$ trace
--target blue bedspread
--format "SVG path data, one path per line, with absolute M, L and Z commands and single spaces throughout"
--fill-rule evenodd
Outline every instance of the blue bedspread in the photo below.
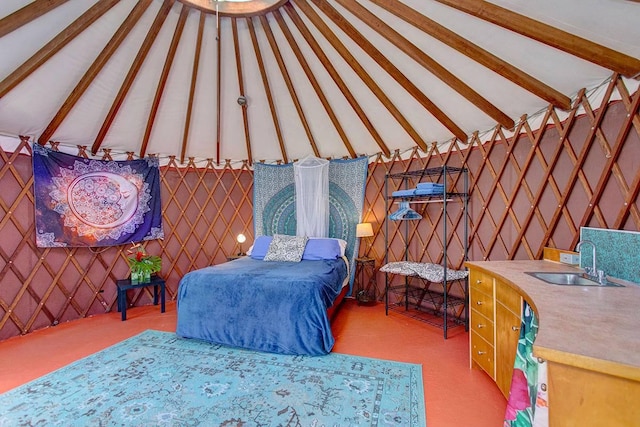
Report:
M 177 335 L 188 338 L 195 338 L 217 343 L 256 350 L 286 354 L 323 355 L 330 352 L 334 343 L 327 311 L 339 294 L 347 274 L 346 264 L 342 259 L 293 262 L 268 262 L 244 257 L 233 261 L 187 273 L 180 281 L 177 304 Z

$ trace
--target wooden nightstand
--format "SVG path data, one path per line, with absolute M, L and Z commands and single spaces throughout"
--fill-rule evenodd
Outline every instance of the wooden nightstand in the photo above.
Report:
M 375 259 L 371 258 L 355 258 L 355 297 L 359 305 L 374 305 L 376 301 L 377 284 L 376 277 Z

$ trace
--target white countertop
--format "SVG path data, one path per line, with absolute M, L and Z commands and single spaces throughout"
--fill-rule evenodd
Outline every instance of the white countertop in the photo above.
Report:
M 551 261 L 515 261 L 470 261 L 465 264 L 471 268 L 477 268 L 502 279 L 520 291 L 526 300 L 534 306 L 539 320 L 539 330 L 534 346 L 534 355 L 548 360 L 632 379 L 640 382 L 640 286 L 622 281 L 612 280 L 626 285 L 622 287 L 574 286 L 553 285 L 532 277 L 524 272 L 544 271 L 555 272 L 582 271 L 574 267 Z

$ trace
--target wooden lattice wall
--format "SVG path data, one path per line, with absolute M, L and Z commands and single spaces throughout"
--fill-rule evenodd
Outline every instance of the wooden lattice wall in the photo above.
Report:
M 541 259 L 545 246 L 567 249 L 576 248 L 581 226 L 640 231 L 640 214 L 638 196 L 640 189 L 640 90 L 631 96 L 622 80 L 614 78 L 606 89 L 600 105 L 591 105 L 584 93 L 580 93 L 564 121 L 560 119 L 558 111 L 549 106 L 541 122 L 549 124 L 536 130 L 531 129 L 524 116 L 509 137 L 499 126 L 488 141 L 482 144 L 476 134 L 468 144 L 457 143 L 442 152 L 434 143 L 426 157 L 416 149 L 402 160 L 397 152 L 390 162 L 379 155 L 371 165 L 367 185 L 365 220 L 373 223 L 376 233 L 368 255 L 383 263 L 385 250 L 384 223 L 385 214 L 384 189 L 385 174 L 445 165 L 469 168 L 469 260 Z M 441 204 L 423 210 L 423 220 L 409 223 L 411 260 L 442 263 L 442 221 L 448 221 L 448 264 L 454 268 L 463 268 L 463 228 L 461 204 L 449 203 L 448 216 L 443 216 Z M 393 260 L 401 260 L 405 247 L 404 234 L 398 229 L 406 225 L 391 222 L 388 243 Z M 621 100 L 610 101 L 616 90 Z M 378 275 L 379 289 L 384 276 Z M 461 192 L 460 181 L 455 189 Z
M 579 239 L 579 226 L 587 226 L 638 231 L 640 227 L 638 195 L 640 191 L 640 90 L 631 96 L 622 81 L 614 77 L 600 105 L 591 105 L 584 94 L 580 94 L 567 118 L 562 120 L 553 108 L 547 109 L 543 128 L 533 131 L 523 119 L 513 134 L 496 129 L 489 141 L 482 145 L 476 135 L 468 144 L 457 143 L 443 150 L 433 143 L 426 154 L 416 150 L 406 155 L 394 153 L 390 159 L 377 155 L 370 164 L 365 203 L 365 220 L 373 223 L 375 232 L 368 255 L 382 262 L 385 251 L 383 230 L 386 213 L 383 192 L 385 173 L 447 165 L 468 167 L 470 180 L 469 258 L 474 260 L 539 259 L 544 247 L 573 248 Z M 126 246 L 109 248 L 101 252 L 83 248 L 35 248 L 31 157 L 18 152 L 31 149 L 26 137 L 13 153 L 0 152 L 0 332 L 0 339 L 26 333 L 61 322 L 116 309 L 115 280 L 127 276 Z M 175 298 L 179 279 L 188 271 L 221 262 L 239 250 L 234 237 L 241 232 L 253 241 L 252 204 L 252 172 L 248 166 L 215 168 L 212 162 L 198 168 L 192 160 L 186 165 L 180 165 L 172 158 L 161 171 L 165 240 L 147 243 L 148 252 L 161 255 L 170 298 Z M 440 224 L 449 220 L 449 263 L 456 268 L 462 267 L 463 228 L 460 205 L 450 205 L 448 217 L 430 206 L 424 220 L 412 226 L 417 237 L 413 257 L 432 262 L 441 262 L 442 258 Z M 390 249 L 396 254 L 404 248 L 402 234 L 391 228 Z M 150 304 L 150 295 L 146 289 L 132 295 L 134 304 Z M 609 101 L 617 90 L 621 101 Z M 79 147 L 78 155 L 86 155 L 84 148 Z M 110 158 L 109 150 L 105 150 L 103 158 Z

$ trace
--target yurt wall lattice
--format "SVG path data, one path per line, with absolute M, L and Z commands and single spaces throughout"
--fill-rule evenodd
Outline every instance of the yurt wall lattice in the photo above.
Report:
M 375 235 L 371 240 L 369 255 L 375 257 L 379 266 L 385 251 L 383 231 L 385 213 L 382 189 L 386 173 L 448 164 L 468 167 L 470 180 L 470 259 L 539 259 L 545 246 L 574 248 L 579 236 L 579 226 L 586 226 L 639 231 L 640 227 L 640 207 L 637 200 L 640 189 L 640 90 L 630 95 L 622 80 L 614 76 L 599 105 L 592 105 L 584 94 L 578 95 L 569 114 L 549 108 L 542 119 L 548 125 L 537 130 L 531 129 L 526 120 L 519 121 L 516 134 L 497 128 L 483 145 L 475 134 L 469 144 L 458 142 L 445 149 L 432 143 L 426 153 L 416 149 L 407 154 L 394 153 L 388 158 L 379 154 L 370 162 L 363 221 L 373 222 Z M 19 152 L 32 150 L 28 138 L 24 138 L 13 153 L 0 152 L 0 335 L 3 339 L 67 321 L 116 309 L 115 281 L 127 275 L 126 246 L 109 248 L 101 252 L 83 248 L 37 248 L 35 244 L 31 157 Z M 168 299 L 174 298 L 180 278 L 188 271 L 226 261 L 226 257 L 238 251 L 236 235 L 244 232 L 249 242 L 253 240 L 252 206 L 253 174 L 248 163 L 215 165 L 211 159 L 203 165 L 190 158 L 183 165 L 172 156 L 161 171 L 165 240 L 148 242 L 146 251 L 163 257 L 163 276 L 167 279 Z M 424 227 L 416 230 L 426 251 L 421 255 L 426 262 L 441 262 L 441 236 L 425 231 L 444 216 L 423 220 Z M 450 265 L 457 268 L 462 266 L 461 241 L 460 216 L 454 214 L 448 227 Z M 140 290 L 132 299 L 133 304 L 151 304 L 149 290 Z M 405 246 L 400 233 L 391 237 L 391 250 Z M 86 148 L 78 147 L 78 156 L 87 155 Z M 111 158 L 110 150 L 103 150 L 103 159 Z M 620 100 L 611 101 L 616 93 Z

